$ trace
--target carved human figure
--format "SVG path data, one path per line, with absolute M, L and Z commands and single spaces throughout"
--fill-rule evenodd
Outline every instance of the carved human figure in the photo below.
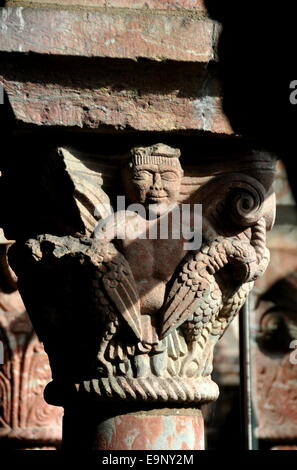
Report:
M 180 225 L 182 221 L 180 217 L 178 199 L 183 173 L 179 160 L 180 151 L 162 144 L 158 144 L 147 148 L 142 147 L 133 149 L 131 157 L 123 171 L 123 179 L 126 192 L 130 202 L 135 204 L 129 206 L 129 210 L 117 212 L 107 219 L 106 224 L 100 224 L 100 230 L 95 230 L 95 238 L 107 243 L 115 242 L 129 264 L 137 290 L 141 328 L 142 347 L 149 351 L 152 345 L 157 345 L 159 341 L 158 334 L 160 319 L 158 315 L 165 301 L 166 287 L 178 265 L 186 254 L 185 241 Z M 166 239 L 162 233 L 164 229 Z
M 212 347 L 208 350 L 205 357 L 203 347 L 210 335 L 215 324 L 220 336 L 222 320 L 219 316 L 222 305 L 222 293 L 213 275 L 218 270 L 228 263 L 245 265 L 245 260 L 249 258 L 248 273 L 243 273 L 244 280 L 252 280 L 259 266 L 254 248 L 248 243 L 234 237 L 228 240 L 216 239 L 211 243 L 212 250 L 217 252 L 217 261 L 198 249 L 185 259 L 184 238 L 174 239 L 169 229 L 166 241 L 159 236 L 150 240 L 150 229 L 154 226 L 156 233 L 160 232 L 160 225 L 165 215 L 167 224 L 177 204 L 183 172 L 179 162 L 180 152 L 162 144 L 158 144 L 150 147 L 133 149 L 124 180 L 127 194 L 132 202 L 144 204 L 145 209 L 144 216 L 131 212 L 118 212 L 103 232 L 97 232 L 95 236 L 107 244 L 116 239 L 122 240 L 120 250 L 131 271 L 129 287 L 134 297 L 126 298 L 126 319 L 136 334 L 138 340 L 136 349 L 133 348 L 133 361 L 137 360 L 138 375 L 148 375 L 153 371 L 158 376 L 163 376 L 180 374 L 187 377 L 203 375 L 208 376 L 211 370 Z M 109 372 L 113 373 L 111 363 L 106 360 L 107 349 L 116 335 L 113 323 L 101 346 L 99 360 L 106 365 Z M 173 275 L 183 259 L 179 276 L 168 291 Z M 107 291 L 113 301 L 118 286 Z M 260 263 L 265 264 L 268 258 L 265 249 Z M 174 354 L 168 346 L 168 341 L 173 343 L 175 347 Z M 152 212 L 156 217 L 148 218 L 148 212 Z M 225 313 L 223 324 L 229 315 Z M 122 278 L 119 283 L 126 281 Z

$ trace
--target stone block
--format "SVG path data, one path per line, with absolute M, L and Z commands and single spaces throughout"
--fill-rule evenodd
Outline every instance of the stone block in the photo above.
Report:
M 158 61 L 165 60 L 188 61 L 207 63 L 214 58 L 214 46 L 216 42 L 217 24 L 208 19 L 198 20 L 189 16 L 146 13 L 134 11 L 116 13 L 91 11 L 64 10 L 16 7 L 1 9 L 0 18 L 2 33 L 0 40 L 0 51 L 11 52 L 32 52 L 42 54 L 94 57 L 104 57 L 134 59 L 145 58 Z
M 21 5 L 19 3 L 31 5 L 37 4 L 39 6 L 57 6 L 64 7 L 74 6 L 98 8 L 119 8 L 140 9 L 149 10 L 153 9 L 160 10 L 166 10 L 181 11 L 188 10 L 196 12 L 206 12 L 203 0 L 22 0 L 22 2 L 13 0 L 9 0 L 5 2 L 5 6 L 12 6 L 16 4 Z
M 222 111 L 219 86 L 216 78 L 199 64 L 186 63 L 178 64 L 173 62 L 161 63 L 142 61 L 137 62 L 106 59 L 93 59 L 42 57 L 30 60 L 25 56 L 19 56 L 14 62 L 2 60 L 2 80 L 13 111 L 17 121 L 28 124 L 52 126 L 68 126 L 104 130 L 108 127 L 120 130 L 155 131 L 170 131 L 193 130 L 211 132 L 217 134 L 231 134 L 232 130 Z

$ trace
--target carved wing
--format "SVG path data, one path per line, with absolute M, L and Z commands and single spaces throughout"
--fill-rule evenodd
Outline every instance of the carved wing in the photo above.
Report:
M 14 267 L 19 275 L 19 286 L 27 309 L 30 313 L 36 332 L 45 345 L 46 351 L 60 359 L 52 362 L 53 376 L 69 377 L 72 379 L 80 374 L 92 374 L 98 347 L 106 336 L 116 333 L 119 321 L 124 321 L 140 341 L 142 341 L 139 299 L 132 272 L 125 258 L 112 244 L 89 238 L 61 237 L 50 235 L 44 235 L 31 239 L 18 248 L 17 262 Z M 90 369 L 85 371 L 86 363 Z
M 129 264 L 123 255 L 110 243 L 103 243 L 99 240 L 93 240 L 93 245 L 99 256 L 98 273 L 102 273 L 102 282 L 105 290 L 120 314 L 126 321 L 139 340 L 141 341 L 142 337 L 140 317 L 140 306 L 139 297 L 136 284 Z
M 114 173 L 114 165 L 96 161 L 93 156 L 89 156 L 84 153 L 80 153 L 70 148 L 64 148 L 60 147 L 57 152 L 64 162 L 65 169 L 73 184 L 74 188 L 73 196 L 79 213 L 87 235 L 92 233 L 98 220 L 108 217 L 111 213 L 111 206 L 109 198 L 103 189 L 103 183 L 106 187 L 106 180 L 110 179 L 110 173 Z
M 50 235 L 44 235 L 35 240 L 27 242 L 27 246 L 29 246 L 35 260 L 39 260 L 39 264 L 44 263 L 51 264 L 53 269 L 57 271 L 61 265 L 69 273 L 70 279 L 76 270 L 76 277 L 81 280 L 80 290 L 87 289 L 88 284 L 91 284 L 94 291 L 98 293 L 103 304 L 112 303 L 111 308 L 115 314 L 118 314 L 124 318 L 139 340 L 142 340 L 140 318 L 140 307 L 137 289 L 133 275 L 130 267 L 124 256 L 118 251 L 112 243 L 108 243 L 93 239 L 86 238 L 80 239 L 69 236 L 67 237 L 58 237 Z M 98 316 L 100 316 L 100 301 L 98 307 Z M 103 301 L 100 292 L 104 294 L 105 299 Z M 94 303 L 91 308 L 94 312 Z M 71 276 L 71 270 L 74 272 Z
M 161 337 L 167 336 L 186 321 L 192 322 L 194 336 L 198 337 L 199 333 L 208 322 L 210 322 L 212 315 L 217 313 L 221 304 L 221 293 L 217 285 L 206 270 L 202 260 L 204 255 L 200 253 L 188 256 L 178 276 L 173 285 L 168 297 L 168 301 L 166 305 L 161 332 Z

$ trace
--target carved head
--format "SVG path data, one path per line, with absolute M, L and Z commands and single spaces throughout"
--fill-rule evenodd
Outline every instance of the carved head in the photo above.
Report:
M 180 150 L 160 143 L 147 147 L 136 147 L 131 150 L 128 166 L 128 171 L 125 173 L 124 182 L 128 196 L 132 202 L 140 203 L 146 206 L 150 205 L 154 205 L 165 208 L 177 202 L 183 175 L 183 171 L 179 161 L 180 154 Z

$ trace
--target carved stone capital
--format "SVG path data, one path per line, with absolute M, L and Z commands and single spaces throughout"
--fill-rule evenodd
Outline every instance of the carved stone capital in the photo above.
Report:
M 47 356 L 42 345 L 38 339 L 30 321 L 19 293 L 16 289 L 15 279 L 7 264 L 6 253 L 6 242 L 0 245 L 1 260 L 0 271 L 1 278 L 0 301 L 0 343 L 3 347 L 3 356 L 0 362 L 0 447 L 14 449 L 54 449 L 60 445 L 62 434 L 62 409 L 54 407 L 46 403 L 43 397 L 44 388 L 51 379 L 51 373 Z
M 184 166 L 179 151 L 161 143 L 149 147 L 140 147 L 108 165 L 99 158 L 92 160 L 70 149 L 59 149 L 56 159 L 63 163 L 64 174 L 71 182 L 73 201 L 79 227 L 46 233 L 39 232 L 24 242 L 19 240 L 11 254 L 11 260 L 19 278 L 19 287 L 35 328 L 50 358 L 53 380 L 45 393 L 49 402 L 66 406 L 75 397 L 87 397 L 99 402 L 143 402 L 199 405 L 217 398 L 218 388 L 211 378 L 214 346 L 243 304 L 256 279 L 266 270 L 270 255 L 265 245 L 266 230 L 272 226 L 274 217 L 274 200 L 272 188 L 274 162 L 272 156 L 255 152 L 216 170 L 214 164 Z M 188 249 L 189 241 L 184 231 L 183 209 L 188 214 L 187 227 L 200 243 Z M 115 208 L 115 198 L 124 191 L 128 198 L 125 207 L 120 211 Z M 171 223 L 166 237 L 161 236 L 163 220 Z M 112 184 L 114 174 L 123 178 L 123 186 Z M 142 204 L 143 212 L 137 212 L 135 204 Z M 202 204 L 202 212 L 194 212 L 198 204 Z M 148 215 L 151 208 L 154 218 Z
M 290 251 L 288 258 L 282 244 L 281 249 L 272 249 L 272 264 L 266 279 L 266 291 L 258 298 L 252 316 L 252 330 L 254 334 L 252 345 L 252 359 L 254 367 L 252 369 L 253 400 L 257 421 L 256 435 L 260 442 L 269 442 L 277 444 L 295 444 L 297 437 L 297 424 L 296 399 L 297 389 L 296 350 L 297 338 L 296 291 L 297 287 L 296 264 L 296 246 L 294 251 Z M 280 278 L 280 259 L 282 263 L 282 269 L 287 269 L 287 274 Z M 291 271 L 290 260 L 295 271 Z

